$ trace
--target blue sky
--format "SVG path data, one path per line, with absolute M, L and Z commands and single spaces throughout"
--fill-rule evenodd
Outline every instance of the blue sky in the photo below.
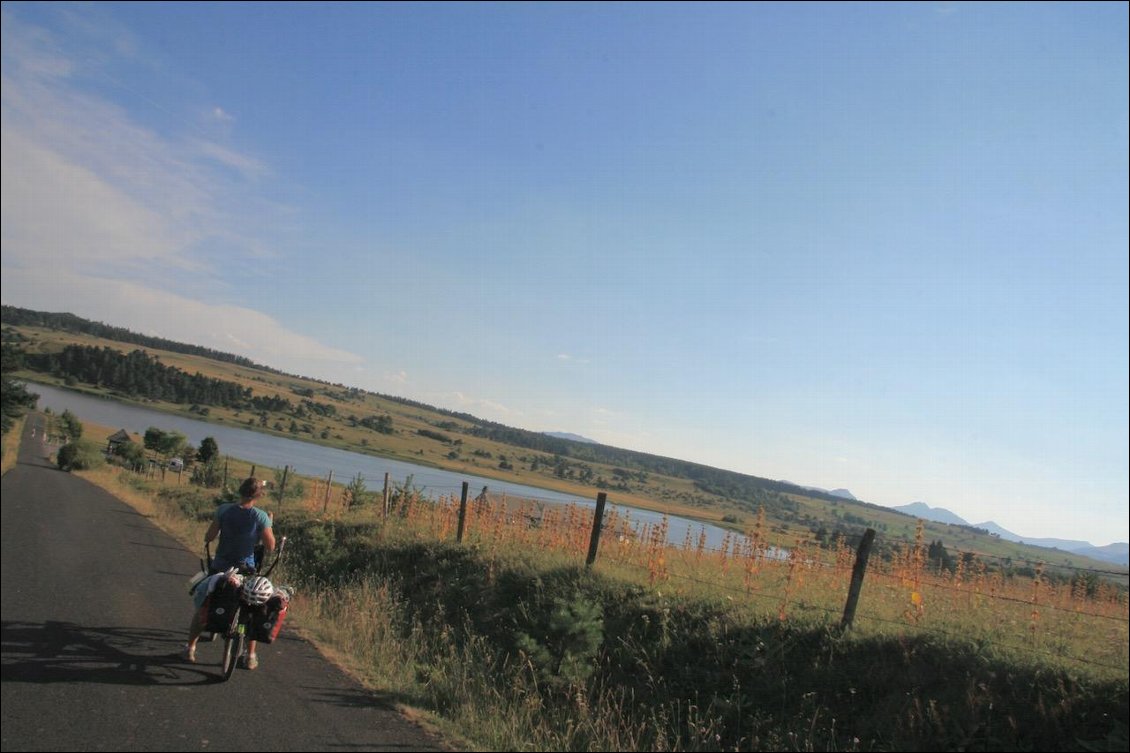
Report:
M 606 443 L 826 488 L 844 487 L 869 502 L 894 506 L 918 500 L 1030 536 L 1124 542 L 1128 537 L 1128 13 L 1126 4 L 407 4 L 3 4 L 3 303 L 64 312 L 242 354 L 284 370 L 415 399 L 533 430 L 575 432 Z

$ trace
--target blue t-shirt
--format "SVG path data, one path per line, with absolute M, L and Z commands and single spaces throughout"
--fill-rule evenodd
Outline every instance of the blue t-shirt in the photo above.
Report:
M 219 541 L 212 565 L 213 569 L 218 571 L 243 565 L 254 568 L 254 550 L 259 543 L 263 531 L 271 527 L 271 521 L 266 512 L 253 506 L 247 508 L 231 502 L 218 506 L 213 518 L 219 525 Z

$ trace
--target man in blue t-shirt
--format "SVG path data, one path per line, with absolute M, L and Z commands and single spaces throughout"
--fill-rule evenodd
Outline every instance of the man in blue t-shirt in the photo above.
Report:
M 264 494 L 265 483 L 251 476 L 242 483 L 239 490 L 240 502 L 223 504 L 218 507 L 204 538 L 205 544 L 209 544 L 219 535 L 220 541 L 211 564 L 211 572 L 221 572 L 232 567 L 255 571 L 255 548 L 262 544 L 265 558 L 276 548 L 270 515 L 255 506 L 256 500 Z M 190 662 L 195 662 L 195 647 L 203 627 L 201 598 L 192 620 L 189 639 L 183 650 L 183 657 Z M 241 658 L 241 665 L 253 670 L 258 664 L 255 641 L 249 641 L 246 655 Z
M 263 492 L 263 488 L 256 479 L 248 479 L 240 488 L 241 503 L 229 503 L 220 505 L 213 516 L 213 520 L 205 536 L 205 543 L 211 543 L 219 534 L 220 540 L 211 565 L 212 572 L 220 572 L 232 567 L 249 570 L 255 570 L 255 548 L 262 543 L 267 554 L 275 547 L 271 517 L 262 510 L 254 506 L 255 501 Z M 250 492 L 252 497 L 245 496 L 245 491 Z

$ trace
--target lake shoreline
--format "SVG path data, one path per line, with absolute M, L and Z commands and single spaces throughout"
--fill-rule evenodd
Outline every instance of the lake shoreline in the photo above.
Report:
M 590 508 L 595 507 L 596 490 L 580 493 L 525 483 L 521 480 L 498 478 L 466 470 L 438 467 L 434 464 L 358 451 L 352 448 L 301 439 L 226 421 L 209 420 L 194 413 L 158 408 L 160 404 L 120 399 L 108 393 L 87 389 L 75 389 L 42 381 L 27 381 L 31 384 L 57 394 L 44 394 L 44 402 L 54 402 L 60 411 L 67 395 L 104 405 L 107 411 L 136 411 L 168 417 L 184 424 L 173 429 L 193 435 L 203 432 L 202 427 L 214 427 L 224 455 L 263 465 L 291 465 L 293 472 L 312 478 L 323 477 L 329 468 L 343 484 L 347 477 L 341 474 L 344 466 L 350 476 L 357 472 L 357 466 L 349 468 L 350 463 L 389 463 L 391 467 L 382 466 L 382 471 L 392 473 L 391 479 L 406 481 L 413 477 L 413 485 L 434 494 L 457 495 L 460 481 L 471 483 L 471 496 L 477 495 L 482 487 L 489 487 L 490 493 L 554 504 L 578 504 Z M 712 545 L 718 545 L 726 535 L 734 533 L 733 529 L 690 516 L 644 506 L 610 497 L 607 504 L 625 511 L 637 526 L 657 525 L 661 517 L 666 516 L 670 522 L 670 535 L 680 543 L 684 532 L 689 529 L 696 536 L 700 527 L 706 530 Z M 82 420 L 104 425 L 116 423 L 128 432 L 142 433 L 145 424 L 161 426 L 155 418 L 151 424 L 148 415 L 129 417 L 125 414 L 114 418 L 85 416 L 80 405 L 69 408 Z M 247 447 L 243 437 L 261 437 L 254 450 Z M 367 478 L 381 478 L 371 467 L 362 469 Z M 310 448 L 312 453 L 304 455 L 290 443 Z M 416 469 L 435 472 L 435 477 L 415 473 Z M 244 443 L 245 449 L 231 449 L 232 443 Z M 315 470 L 296 468 L 305 463 L 315 466 Z M 190 441 L 200 441 L 203 437 L 190 436 Z M 538 496 L 538 491 L 553 497 Z

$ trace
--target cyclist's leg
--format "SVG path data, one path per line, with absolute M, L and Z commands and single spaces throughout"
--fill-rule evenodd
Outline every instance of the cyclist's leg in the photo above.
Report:
M 258 665 L 258 660 L 256 650 L 257 641 L 252 640 L 248 640 L 243 654 L 240 658 L 240 665 L 247 669 L 255 669 Z
M 203 630 L 202 610 L 198 608 L 194 612 L 189 628 L 189 639 L 182 651 L 185 658 L 192 662 L 195 662 L 195 651 L 198 640 Z
M 193 616 L 189 628 L 189 644 L 194 646 L 202 631 L 203 633 L 203 621 L 201 613 L 203 611 L 199 608 L 194 610 Z
M 205 627 L 206 613 L 205 605 L 208 597 L 208 592 L 202 581 L 197 586 L 192 593 L 194 608 L 192 619 L 189 628 L 189 639 L 186 647 L 190 653 L 195 650 L 196 644 Z

